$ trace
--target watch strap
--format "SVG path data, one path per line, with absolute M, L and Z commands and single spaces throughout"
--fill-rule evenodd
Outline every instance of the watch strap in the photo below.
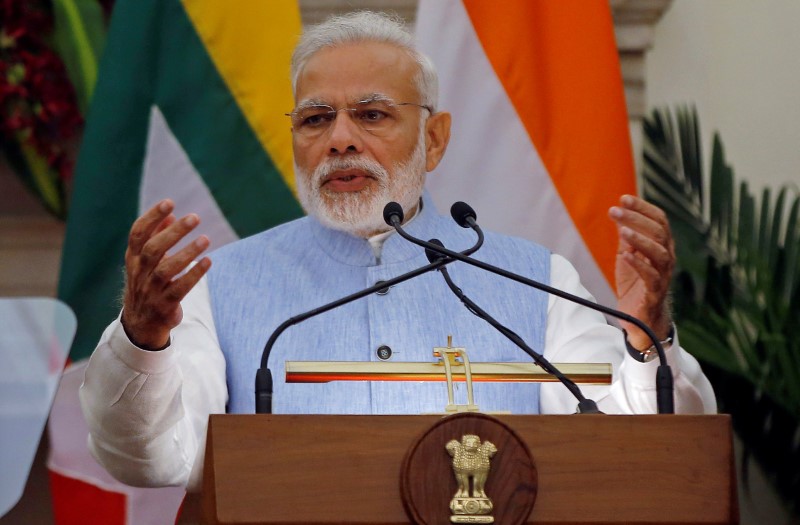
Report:
M 626 349 L 631 357 L 640 362 L 648 362 L 653 360 L 659 356 L 655 345 L 652 345 L 648 348 L 642 351 L 635 348 L 628 342 L 627 332 L 623 331 L 626 337 L 624 337 Z M 675 326 L 672 322 L 666 339 L 660 341 L 662 347 L 667 347 L 672 344 L 675 334 Z

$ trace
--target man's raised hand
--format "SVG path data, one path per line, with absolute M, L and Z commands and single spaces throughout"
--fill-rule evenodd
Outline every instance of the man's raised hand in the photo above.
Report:
M 205 256 L 187 271 L 180 275 L 209 245 L 208 237 L 202 235 L 172 255 L 167 255 L 168 251 L 195 228 L 199 223 L 199 217 L 194 214 L 187 215 L 178 220 L 173 216 L 174 202 L 165 198 L 135 221 L 130 231 L 128 246 L 125 257 L 126 279 L 122 317 L 122 324 L 131 342 L 142 348 L 152 350 L 164 348 L 169 342 L 170 331 L 181 322 L 182 314 L 180 302 L 209 269 L 212 261 Z
M 676 259 L 673 239 L 667 217 L 661 209 L 635 196 L 627 195 L 621 197 L 619 205 L 609 209 L 609 215 L 617 224 L 619 235 L 619 244 L 615 268 L 619 309 L 643 321 L 652 328 L 658 337 L 663 340 L 669 331 L 671 319 L 668 297 L 671 278 Z M 628 340 L 635 348 L 644 349 L 651 345 L 650 339 L 636 327 L 623 322 L 623 326 L 628 332 Z

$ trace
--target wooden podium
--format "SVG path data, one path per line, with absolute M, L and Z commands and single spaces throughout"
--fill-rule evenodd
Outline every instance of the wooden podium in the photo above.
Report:
M 739 523 L 730 418 L 726 416 L 613 416 L 607 415 L 517 416 L 495 416 L 527 444 L 538 472 L 538 495 L 526 523 L 595 524 Z M 206 522 L 228 524 L 409 524 L 401 499 L 400 474 L 404 456 L 417 438 L 442 419 L 438 416 L 313 416 L 291 415 L 212 415 L 209 424 L 202 502 Z M 427 476 L 418 483 L 442 483 L 457 488 L 452 473 L 444 472 L 438 477 Z M 491 497 L 493 479 L 503 478 L 503 472 L 492 470 L 486 490 Z

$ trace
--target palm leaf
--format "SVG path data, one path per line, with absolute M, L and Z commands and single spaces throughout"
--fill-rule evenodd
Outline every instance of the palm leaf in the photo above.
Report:
M 792 272 L 791 269 L 797 267 L 798 261 L 798 248 L 800 244 L 798 237 L 798 213 L 800 213 L 800 197 L 795 197 L 787 219 L 787 225 L 783 241 L 785 249 L 782 253 L 782 257 L 780 261 L 782 271 L 777 274 L 776 285 L 781 294 L 781 303 L 787 307 L 793 291 L 799 282 L 794 278 L 800 272 Z
M 676 243 L 676 277 L 673 289 L 676 319 L 684 346 L 700 360 L 713 383 L 721 409 L 732 413 L 734 427 L 744 442 L 746 454 L 760 462 L 791 509 L 800 513 L 800 343 L 800 196 L 795 188 L 781 187 L 773 201 L 773 191 L 767 187 L 757 201 L 745 180 L 736 184 L 732 167 L 728 164 L 720 134 L 714 134 L 708 180 L 709 192 L 704 191 L 699 125 L 695 109 L 677 108 L 674 118 L 669 110 L 654 111 L 644 124 L 643 197 L 663 208 L 670 220 Z

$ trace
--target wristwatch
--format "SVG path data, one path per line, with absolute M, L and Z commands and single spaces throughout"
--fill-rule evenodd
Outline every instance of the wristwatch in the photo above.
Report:
M 630 345 L 627 336 L 627 332 L 625 332 L 625 342 L 626 348 L 631 357 L 640 362 L 649 362 L 657 358 L 658 353 L 654 344 L 645 350 L 641 351 Z M 660 341 L 661 346 L 665 348 L 665 349 L 671 345 L 673 341 L 675 333 L 675 327 L 672 323 L 667 336 L 664 340 Z

